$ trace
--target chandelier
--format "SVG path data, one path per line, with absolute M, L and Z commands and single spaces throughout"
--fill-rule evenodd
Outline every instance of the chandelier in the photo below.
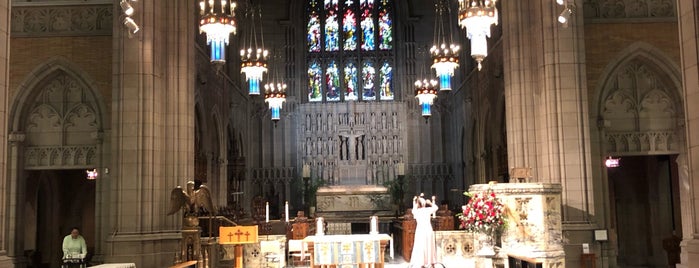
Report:
M 433 79 L 424 79 L 422 80 L 418 80 L 414 83 L 415 87 L 415 94 L 421 109 L 422 116 L 427 120 L 431 115 L 431 107 L 434 102 L 434 100 L 437 96 L 437 81 Z
M 264 42 L 261 24 L 260 27 L 260 43 L 258 46 L 258 41 L 256 29 L 257 23 L 261 23 L 261 9 L 258 9 L 260 21 L 258 22 L 255 21 L 255 12 L 253 11 L 251 15 L 249 37 L 246 45 L 247 49 L 240 49 L 241 63 L 241 73 L 244 73 L 249 85 L 249 95 L 260 95 L 260 83 L 263 79 L 263 75 L 267 70 L 267 59 L 269 52 L 264 47 Z
M 273 62 L 272 66 L 278 68 L 274 68 L 269 71 L 273 74 L 272 81 L 264 85 L 265 93 L 264 97 L 265 101 L 268 105 L 271 112 L 271 120 L 276 124 L 280 119 L 280 111 L 284 102 L 286 101 L 286 90 L 287 86 L 280 77 L 279 67 L 280 57 L 281 53 L 276 52 L 273 58 Z
M 459 54 L 460 45 L 454 43 L 452 34 L 451 33 L 451 23 L 445 23 L 444 17 L 451 18 L 450 9 L 447 3 L 443 0 L 437 0 L 436 7 L 436 14 L 434 44 L 430 49 L 433 64 L 432 64 L 431 68 L 435 69 L 436 74 L 439 79 L 440 90 L 451 90 L 451 78 L 454 74 L 454 70 L 459 66 Z
M 211 51 L 211 62 L 218 64 L 225 64 L 225 54 L 226 46 L 229 42 L 230 33 L 236 34 L 235 11 L 236 3 L 224 0 L 203 0 L 199 2 L 201 19 L 200 22 L 200 33 L 205 33 L 207 37 L 207 44 L 210 45 Z
M 481 63 L 487 55 L 487 38 L 490 37 L 491 33 L 490 29 L 491 25 L 497 25 L 498 21 L 498 12 L 496 6 L 496 0 L 459 0 L 459 12 L 458 16 L 459 20 L 459 25 L 467 30 L 467 36 L 471 42 L 471 56 L 478 62 L 478 70 L 482 70 L 482 65 Z
M 280 112 L 282 105 L 286 100 L 286 90 L 287 86 L 284 82 L 280 82 L 276 83 L 272 82 L 264 85 L 265 91 L 265 96 L 264 94 L 265 101 L 268 105 L 271 112 L 271 118 L 275 123 L 280 120 Z

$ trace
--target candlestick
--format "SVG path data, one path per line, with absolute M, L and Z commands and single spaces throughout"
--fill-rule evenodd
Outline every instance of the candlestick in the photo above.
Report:
M 289 222 L 289 205 L 287 200 L 285 203 L 285 221 L 288 222 Z
M 265 207 L 266 213 L 266 222 L 269 222 L 269 204 L 270 203 L 266 202 L 266 209 Z

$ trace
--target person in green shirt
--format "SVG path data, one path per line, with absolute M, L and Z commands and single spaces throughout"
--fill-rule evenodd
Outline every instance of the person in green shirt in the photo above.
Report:
M 73 227 L 70 234 L 64 237 L 62 247 L 64 255 L 63 256 L 64 259 L 84 259 L 87 253 L 87 248 L 85 240 L 80 234 L 78 227 Z

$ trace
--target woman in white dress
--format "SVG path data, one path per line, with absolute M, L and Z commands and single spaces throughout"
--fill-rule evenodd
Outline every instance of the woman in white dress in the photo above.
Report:
M 424 194 L 421 194 L 420 197 L 414 196 L 413 203 L 412 213 L 417 222 L 413 247 L 411 256 L 410 267 L 414 268 L 423 267 L 433 267 L 434 264 L 437 263 L 436 254 L 435 238 L 431 223 L 431 215 L 439 209 L 432 201 L 424 199 Z

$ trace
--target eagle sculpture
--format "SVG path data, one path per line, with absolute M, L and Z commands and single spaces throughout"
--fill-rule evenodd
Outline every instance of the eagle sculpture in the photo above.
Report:
M 194 181 L 187 182 L 187 187 L 186 191 L 180 186 L 178 186 L 171 191 L 171 204 L 170 209 L 167 215 L 171 215 L 182 209 L 186 215 L 197 215 L 202 212 L 214 213 L 214 208 L 209 189 L 205 185 L 201 185 L 198 189 L 194 190 Z

